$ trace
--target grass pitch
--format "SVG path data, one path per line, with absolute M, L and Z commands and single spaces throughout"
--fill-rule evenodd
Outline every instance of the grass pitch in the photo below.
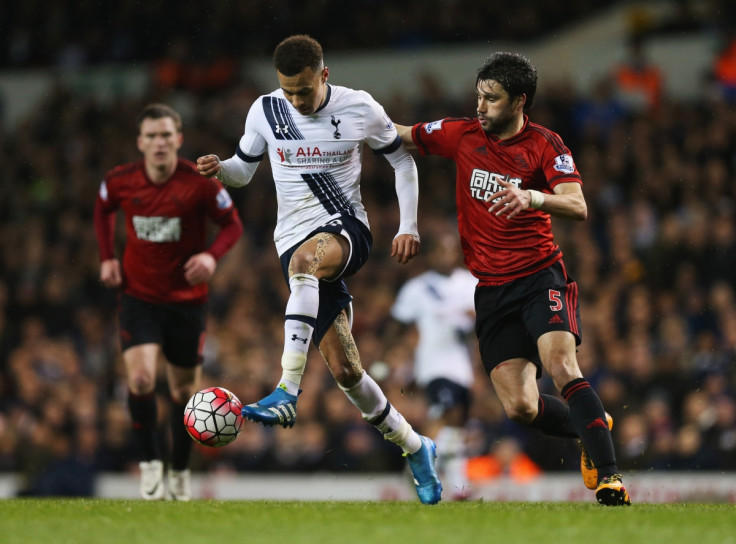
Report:
M 523 543 L 660 544 L 736 544 L 736 506 L 725 504 L 637 504 L 628 508 L 607 508 L 594 504 L 572 503 L 497 503 L 489 502 L 441 503 L 435 506 L 424 506 L 416 502 L 318 502 L 197 500 L 189 503 L 82 499 L 0 499 L 0 544 L 129 544 L 146 543 L 177 544 L 226 542 L 252 544 L 364 544 L 494 543 L 505 544 Z

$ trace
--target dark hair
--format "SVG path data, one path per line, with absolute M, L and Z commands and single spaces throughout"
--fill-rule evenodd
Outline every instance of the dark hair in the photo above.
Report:
M 159 119 L 168 117 L 172 119 L 178 132 L 181 132 L 182 128 L 182 120 L 180 114 L 170 106 L 160 103 L 153 103 L 144 107 L 138 118 L 138 124 L 139 130 L 144 119 Z
M 533 64 L 522 54 L 506 52 L 497 52 L 492 54 L 477 71 L 476 87 L 481 81 L 494 80 L 501 84 L 512 99 L 523 94 L 527 95 L 524 110 L 527 111 L 533 104 L 537 83 L 537 71 Z
M 289 37 L 285 39 L 277 45 L 273 55 L 273 60 L 275 68 L 282 74 L 288 77 L 295 76 L 307 68 L 311 68 L 316 73 L 323 67 L 323 53 L 321 45 L 309 35 L 303 34 Z

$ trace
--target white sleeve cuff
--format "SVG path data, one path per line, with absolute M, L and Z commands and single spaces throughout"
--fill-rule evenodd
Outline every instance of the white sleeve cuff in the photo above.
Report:
M 221 169 L 216 177 L 225 185 L 233 187 L 242 187 L 248 184 L 251 180 L 258 166 L 259 162 L 252 163 L 244 161 L 236 155 L 221 162 L 218 156 L 218 159 Z

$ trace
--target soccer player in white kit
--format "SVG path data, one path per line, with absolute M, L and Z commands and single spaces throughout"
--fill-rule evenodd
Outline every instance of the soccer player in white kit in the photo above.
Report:
M 435 469 L 436 446 L 431 439 L 419 435 L 387 399 L 378 385 L 363 369 L 350 328 L 352 299 L 342 278 L 353 274 L 365 263 L 373 243 L 360 193 L 361 158 L 363 143 L 387 159 L 394 169 L 400 212 L 399 231 L 392 243 L 391 256 L 404 265 L 418 253 L 420 244 L 417 227 L 418 180 L 415 163 L 403 145 L 392 122 L 383 109 L 368 93 L 326 83 L 330 72 L 324 65 L 321 45 L 307 35 L 296 35 L 283 40 L 276 48 L 273 56 L 280 88 L 257 99 L 247 115 L 244 132 L 234 156 L 221 162 L 214 154 L 198 158 L 199 173 L 209 177 L 216 175 L 226 186 L 241 187 L 249 183 L 260 161 L 268 154 L 277 193 L 278 211 L 274 240 L 291 293 L 285 311 L 285 344 L 281 362 L 283 375 L 275 391 L 263 399 L 243 408 L 243 416 L 265 425 L 293 426 L 296 419 L 296 406 L 311 339 L 320 350 L 335 380 L 366 421 L 375 426 L 385 437 L 402 448 L 414 476 L 417 493 L 422 503 L 433 504 L 440 500 L 442 487 Z
M 465 441 L 465 426 L 469 413 L 474 372 L 468 336 L 474 330 L 475 320 L 474 296 L 477 279 L 461 263 L 462 254 L 458 237 L 455 233 L 442 232 L 430 241 L 430 250 L 428 254 L 429 269 L 407 281 L 399 290 L 390 314 L 397 323 L 414 325 L 418 333 L 418 340 L 414 356 L 414 380 L 424 393 L 428 401 L 430 427 L 427 433 L 436 442 L 438 452 L 437 467 L 452 500 L 463 500 L 470 497 L 471 492 L 467 476 L 467 455 Z M 389 344 L 400 339 L 400 326 L 389 326 L 387 336 Z

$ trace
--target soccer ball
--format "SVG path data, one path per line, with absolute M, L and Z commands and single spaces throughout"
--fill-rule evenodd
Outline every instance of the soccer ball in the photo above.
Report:
M 242 428 L 244 421 L 241 402 L 233 393 L 222 387 L 210 387 L 195 393 L 189 400 L 184 411 L 184 425 L 191 438 L 201 444 L 212 447 L 222 447 L 235 440 Z

